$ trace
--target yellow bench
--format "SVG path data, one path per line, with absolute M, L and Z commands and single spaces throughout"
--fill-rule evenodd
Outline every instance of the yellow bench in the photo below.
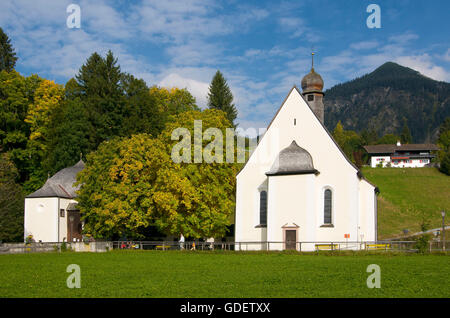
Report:
M 337 244 L 315 244 L 316 250 L 316 251 L 323 250 L 337 250 L 339 249 L 339 245 Z
M 158 250 L 164 250 L 168 247 L 161 245 L 157 245 L 155 248 Z
M 369 250 L 384 250 L 391 249 L 391 245 L 387 243 L 383 244 L 366 244 L 366 249 Z

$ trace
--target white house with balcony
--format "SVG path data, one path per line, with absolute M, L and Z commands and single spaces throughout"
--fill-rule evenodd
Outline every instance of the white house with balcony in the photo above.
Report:
M 402 145 L 399 141 L 397 144 L 385 144 L 364 146 L 364 148 L 370 157 L 370 167 L 377 167 L 379 166 L 384 167 L 416 168 L 418 168 L 430 166 L 432 160 L 435 156 L 434 152 L 440 149 L 435 144 L 406 144 Z
M 293 249 L 312 252 L 322 242 L 329 245 L 333 242 L 377 241 L 377 187 L 365 179 L 359 170 L 345 155 L 323 124 L 324 107 L 323 102 L 323 80 L 312 68 L 311 72 L 302 79 L 302 93 L 295 85 L 290 91 L 275 115 L 251 156 L 237 176 L 235 227 L 235 239 L 239 250 L 276 250 Z M 348 248 L 358 248 L 357 243 Z

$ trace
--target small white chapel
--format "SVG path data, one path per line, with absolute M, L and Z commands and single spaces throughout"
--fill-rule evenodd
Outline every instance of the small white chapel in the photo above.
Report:
M 295 85 L 290 91 L 269 125 L 249 159 L 237 176 L 235 227 L 235 238 L 237 249 L 256 250 L 281 250 L 290 249 L 306 251 L 314 250 L 322 243 L 335 246 L 333 242 L 354 242 L 346 245 L 348 249 L 358 248 L 358 242 L 377 240 L 377 187 L 365 179 L 360 171 L 345 155 L 324 125 L 323 81 L 320 75 L 315 72 L 313 62 L 311 70 L 301 81 L 302 92 Z

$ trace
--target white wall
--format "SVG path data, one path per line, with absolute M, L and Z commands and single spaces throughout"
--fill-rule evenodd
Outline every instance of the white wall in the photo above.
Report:
M 376 164 L 382 163 L 384 168 L 389 162 L 391 165 L 391 167 L 411 168 L 418 167 L 423 167 L 430 163 L 430 159 L 423 159 L 397 160 L 397 164 L 395 160 L 391 160 L 391 156 L 372 156 L 371 159 L 371 167 L 374 168 L 378 165 Z
M 31 234 L 36 242 L 40 241 L 45 242 L 62 242 L 64 238 L 67 242 L 67 213 L 66 209 L 69 203 L 76 203 L 76 200 L 52 197 L 54 198 L 25 198 L 24 233 L 25 238 Z M 60 217 L 60 209 L 65 209 L 64 217 Z
M 58 242 L 58 198 L 25 198 L 25 208 L 24 231 L 25 238 L 31 234 L 36 242 L 40 241 L 45 242 Z
M 360 203 L 360 190 L 373 196 L 374 187 L 365 181 L 357 179 L 357 169 L 347 161 L 296 89 L 293 89 L 254 152 L 243 169 L 237 176 L 236 215 L 236 242 L 261 240 L 261 229 L 255 228 L 255 214 L 259 214 L 259 203 L 258 188 L 268 180 L 266 175 L 281 150 L 289 146 L 294 139 L 300 147 L 305 149 L 311 154 L 315 168 L 320 171 L 320 175 L 280 176 L 269 177 L 268 194 L 268 223 L 277 222 L 268 226 L 268 240 L 274 239 L 278 240 L 282 234 L 280 222 L 286 221 L 290 223 L 295 222 L 293 205 L 297 204 L 303 206 L 308 213 L 298 219 L 308 217 L 309 225 L 299 231 L 302 239 L 329 240 L 339 240 L 344 241 L 344 233 L 350 233 L 352 239 L 357 237 L 360 220 L 359 214 L 374 214 L 374 207 Z M 322 191 L 327 186 L 334 188 L 335 204 L 334 228 L 321 228 L 320 220 L 323 208 Z M 280 220 L 276 221 L 282 213 L 287 213 Z M 286 181 L 286 186 L 281 184 Z

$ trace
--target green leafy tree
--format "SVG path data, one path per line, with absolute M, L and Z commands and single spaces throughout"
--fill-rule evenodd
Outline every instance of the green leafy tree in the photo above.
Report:
M 34 102 L 34 95 L 39 86 L 42 81 L 39 77 L 35 75 L 28 77 L 24 77 L 12 69 L 12 72 L 0 71 L 0 146 L 3 152 L 9 152 L 10 158 L 14 163 L 18 170 L 19 176 L 19 182 L 22 183 L 29 179 L 30 173 L 30 153 L 27 147 L 31 130 L 30 124 L 25 121 L 28 115 L 28 109 Z
M 202 120 L 203 131 L 210 127 L 215 127 L 223 131 L 230 125 L 223 112 L 215 110 L 191 111 L 173 116 L 165 129 L 156 139 L 147 134 L 134 135 L 128 138 L 116 138 L 103 142 L 96 151 L 87 156 L 86 168 L 79 174 L 78 181 L 82 184 L 78 198 L 81 213 L 85 222 L 85 232 L 99 238 L 118 236 L 136 237 L 146 228 L 154 226 L 163 233 L 194 238 L 220 236 L 225 234 L 227 227 L 231 222 L 234 209 L 234 190 L 237 168 L 234 164 L 204 163 L 175 163 L 171 157 L 172 147 L 178 142 L 171 138 L 173 130 L 180 127 L 186 127 L 193 137 L 193 119 Z
M 15 64 L 17 60 L 16 54 L 14 51 L 14 49 L 11 44 L 10 41 L 9 37 L 4 32 L 2 28 L 0 26 L 0 71 L 4 70 L 9 72 L 13 70 L 15 66 Z
M 400 137 L 393 134 L 386 134 L 378 140 L 377 144 L 396 144 L 400 139 Z
M 15 242 L 23 241 L 23 227 L 24 195 L 20 186 L 20 185 L 15 182 L 18 177 L 18 173 L 13 163 L 9 158 L 8 154 L 2 153 L 0 156 L 0 241 L 7 242 Z
M 208 98 L 208 107 L 213 109 L 217 109 L 223 111 L 227 114 L 227 118 L 231 124 L 235 127 L 236 126 L 234 122 L 237 116 L 237 110 L 233 102 L 233 95 L 228 85 L 226 80 L 223 76 L 219 69 L 215 74 L 213 78 L 209 87 Z
M 359 167 L 363 166 L 362 165 L 362 150 L 363 142 L 360 136 L 356 132 L 349 130 L 344 129 L 341 122 L 339 121 L 336 126 L 333 132 L 333 136 L 336 141 L 347 157 Z

